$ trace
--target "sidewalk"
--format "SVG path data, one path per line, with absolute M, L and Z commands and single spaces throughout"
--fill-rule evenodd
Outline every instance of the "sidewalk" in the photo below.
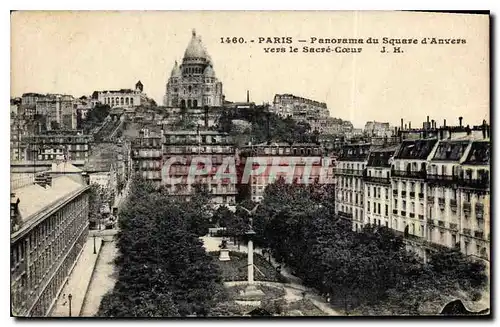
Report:
M 69 302 L 68 295 L 72 294 L 71 309 L 71 316 L 75 317 L 79 316 L 91 279 L 99 254 L 101 247 L 101 238 L 97 237 L 95 238 L 96 250 L 96 254 L 93 253 L 94 247 L 94 237 L 89 237 L 76 264 L 67 280 L 66 284 L 63 288 L 57 300 L 51 313 L 52 317 L 69 317 Z

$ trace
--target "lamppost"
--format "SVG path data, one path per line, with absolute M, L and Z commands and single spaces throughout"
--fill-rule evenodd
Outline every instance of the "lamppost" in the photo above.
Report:
M 72 294 L 70 294 L 68 295 L 69 305 L 69 317 L 73 316 L 72 315 Z
M 93 238 L 93 254 L 96 254 L 96 236 L 94 233 Z

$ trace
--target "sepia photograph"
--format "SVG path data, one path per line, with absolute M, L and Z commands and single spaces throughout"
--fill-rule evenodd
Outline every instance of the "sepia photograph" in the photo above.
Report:
M 355 11 L 18 11 L 10 12 L 10 316 L 17 318 L 225 318 L 372 317 L 491 318 L 490 286 L 491 236 L 491 201 L 490 12 Z

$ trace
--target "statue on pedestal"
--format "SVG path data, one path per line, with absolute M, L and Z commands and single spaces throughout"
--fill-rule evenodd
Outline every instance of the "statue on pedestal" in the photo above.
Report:
M 222 261 L 230 261 L 229 251 L 227 248 L 227 240 L 225 239 L 224 238 L 219 246 L 220 250 L 219 260 Z

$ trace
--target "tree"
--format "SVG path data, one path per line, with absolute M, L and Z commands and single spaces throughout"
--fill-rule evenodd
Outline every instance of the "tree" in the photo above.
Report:
M 185 217 L 200 209 L 192 209 L 195 205 L 186 206 L 186 203 L 165 195 L 161 190 L 152 189 L 150 184 L 137 177 L 133 181 L 129 198 L 121 213 L 120 230 L 117 236 L 117 245 L 120 251 L 115 263 L 119 269 L 117 282 L 112 292 L 103 299 L 99 311 L 100 316 L 129 317 L 158 317 L 169 316 L 208 315 L 210 310 L 224 295 L 221 274 L 217 265 L 206 252 L 196 234 L 190 230 L 192 222 Z M 194 203 L 198 203 L 195 196 Z

